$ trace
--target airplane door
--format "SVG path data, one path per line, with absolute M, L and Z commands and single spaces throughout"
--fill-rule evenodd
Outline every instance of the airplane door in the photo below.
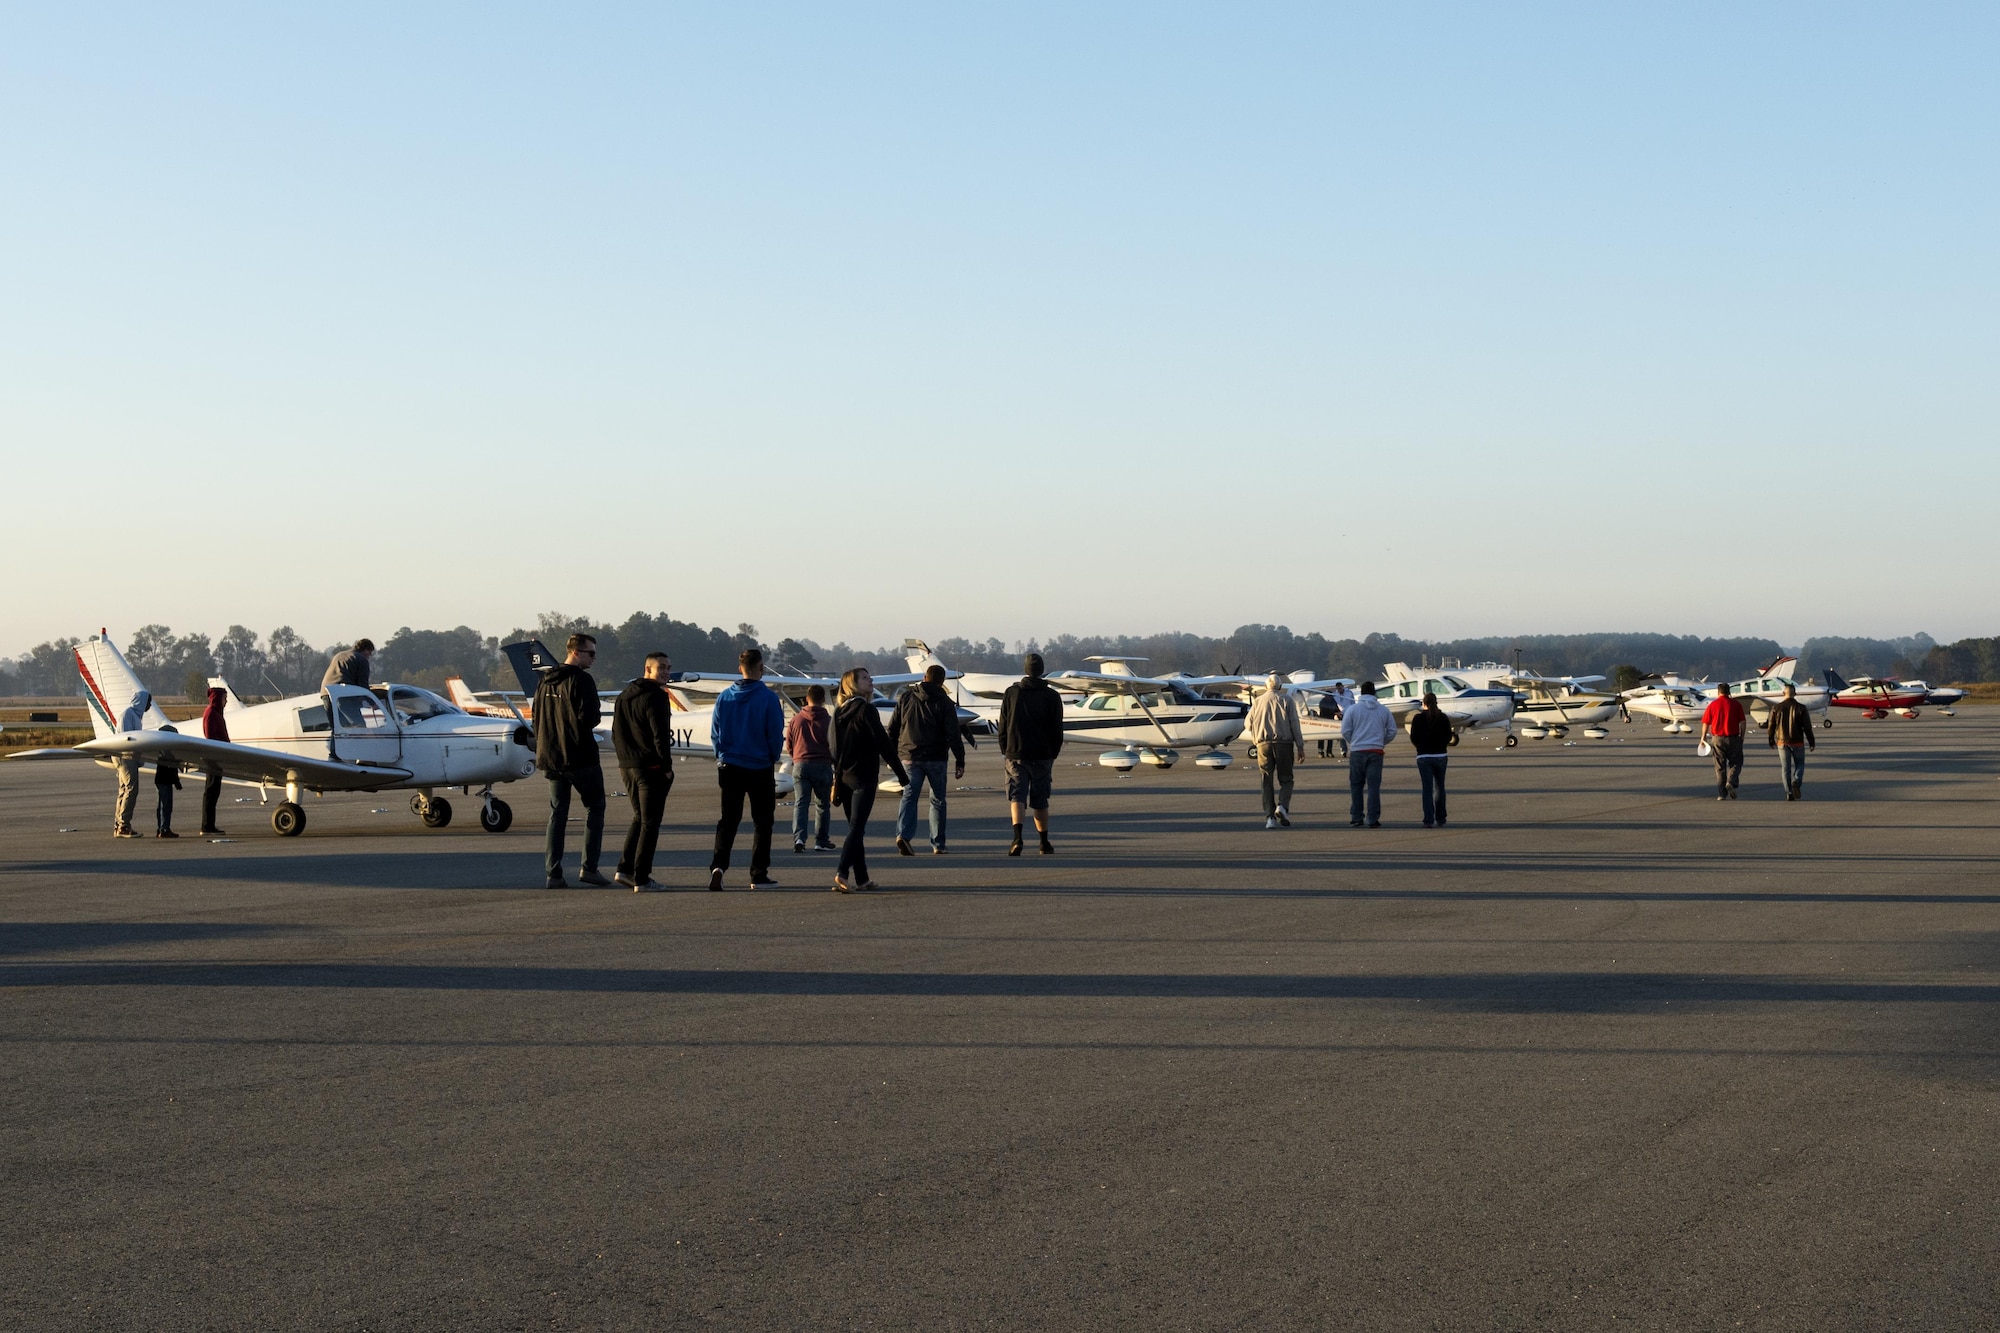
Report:
M 333 751 L 342 762 L 387 767 L 401 767 L 401 734 L 391 709 L 368 689 L 350 685 L 328 685 L 325 691 L 333 721 Z

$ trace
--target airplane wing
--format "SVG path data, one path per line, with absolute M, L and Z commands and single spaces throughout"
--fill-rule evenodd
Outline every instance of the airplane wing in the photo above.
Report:
M 105 759 L 130 756 L 149 763 L 166 756 L 188 767 L 203 770 L 213 768 L 224 777 L 241 782 L 279 786 L 294 782 L 315 790 L 370 790 L 399 783 L 413 776 L 407 769 L 352 764 L 331 759 L 302 756 L 160 730 L 125 733 L 81 743 L 74 750 L 91 757 Z
M 1120 674 L 1065 670 L 1046 677 L 1047 683 L 1058 690 L 1071 693 L 1123 693 L 1156 692 L 1167 689 L 1176 684 L 1188 685 L 1187 678 L 1173 679 L 1151 678 Z

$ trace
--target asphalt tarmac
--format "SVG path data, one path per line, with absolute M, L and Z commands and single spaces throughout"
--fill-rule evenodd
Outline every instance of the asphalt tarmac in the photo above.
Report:
M 699 892 L 714 813 L 713 775 L 688 764 L 669 803 L 659 894 L 540 890 L 541 781 L 514 786 L 515 830 L 485 835 L 463 799 L 451 828 L 424 830 L 398 795 L 312 800 L 307 834 L 280 841 L 255 805 L 224 805 L 230 843 L 109 840 L 110 776 L 88 764 L 0 762 L 1 1328 L 833 1328 L 1922 1329 L 2000 1326 L 2000 877 L 2000 708 L 1965 708 L 1957 718 L 1839 720 L 1809 764 L 1805 802 L 1782 801 L 1773 753 L 1755 745 L 1741 801 L 1719 804 L 1691 739 L 1614 723 L 1610 742 L 1467 743 L 1453 754 L 1450 827 L 1421 829 L 1409 749 L 1392 750 L 1384 829 L 1349 829 L 1343 765 L 1308 762 L 1289 831 L 1263 831 L 1253 767 L 1112 775 L 1086 750 L 1057 768 L 1055 856 L 1008 860 L 997 755 L 982 747 L 953 800 L 950 857 L 894 855 L 892 797 L 877 808 L 873 894 L 829 894 L 833 858 L 778 846 L 779 891 L 746 891 L 747 828 L 727 893 Z M 607 871 L 626 817 L 614 799 Z

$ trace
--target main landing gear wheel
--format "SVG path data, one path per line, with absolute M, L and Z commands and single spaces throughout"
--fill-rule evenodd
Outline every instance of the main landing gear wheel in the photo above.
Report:
M 300 805 L 287 801 L 279 804 L 275 809 L 272 816 L 272 827 L 280 837 L 295 837 L 302 833 L 306 825 L 306 813 Z
M 426 827 L 435 829 L 447 826 L 451 821 L 453 812 L 449 802 L 441 798 L 431 798 L 421 812 L 421 818 Z
M 1453 730 L 1450 734 L 1448 745 L 1452 747 L 1457 747 L 1460 743 L 1460 734 L 1457 730 Z
M 512 815 L 510 805 L 496 798 L 485 802 L 480 815 L 480 823 L 483 830 L 492 833 L 505 833 L 511 825 Z
M 1518 744 L 1518 738 L 1515 734 L 1510 732 L 1506 736 L 1504 744 L 1506 748 L 1515 748 Z
M 1832 718 L 1825 718 L 1820 721 L 1820 728 L 1823 730 L 1830 729 L 1833 724 Z

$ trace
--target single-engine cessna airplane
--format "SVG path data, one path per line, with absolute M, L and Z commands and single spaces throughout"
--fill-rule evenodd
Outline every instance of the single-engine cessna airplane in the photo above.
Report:
M 1861 709 L 1863 718 L 1880 719 L 1892 712 L 1912 720 L 1919 716 L 1916 705 L 1925 703 L 1929 692 L 1927 687 L 1868 677 L 1858 677 L 1851 682 L 1844 679 L 1830 667 L 1824 673 L 1831 706 Z
M 1516 718 L 1521 722 L 1519 734 L 1529 739 L 1562 738 L 1571 726 L 1582 726 L 1586 737 L 1603 740 L 1609 734 L 1602 724 L 1618 714 L 1621 701 L 1618 695 L 1583 688 L 1606 679 L 1601 675 L 1565 677 L 1544 677 L 1530 671 L 1506 676 L 1502 682 L 1517 694 Z
M 1384 664 L 1384 681 L 1376 686 L 1377 699 L 1402 721 L 1421 708 L 1424 693 L 1436 695 L 1439 709 L 1451 722 L 1453 730 L 1452 744 L 1457 745 L 1461 732 L 1497 726 L 1506 731 L 1506 745 L 1516 744 L 1511 725 L 1519 703 L 1511 688 L 1475 688 L 1459 676 L 1427 667 L 1414 671 L 1403 662 Z
M 1653 678 L 1658 684 L 1640 686 L 1623 692 L 1620 696 L 1628 712 L 1637 712 L 1660 719 L 1667 733 L 1691 732 L 1699 721 L 1710 701 L 1705 692 L 1709 687 L 1706 682 L 1689 682 L 1670 674 Z
M 492 788 L 535 772 L 532 738 L 522 723 L 470 717 L 434 692 L 396 682 L 365 688 L 332 684 L 319 693 L 246 706 L 225 679 L 210 681 L 228 690 L 224 715 L 231 738 L 227 743 L 175 731 L 155 705 L 146 711 L 141 731 L 120 731 L 121 714 L 145 687 L 104 631 L 77 645 L 74 654 L 89 705 L 95 738 L 69 750 L 33 751 L 15 758 L 81 754 L 108 765 L 114 758 L 131 757 L 147 768 L 162 758 L 195 770 L 219 773 L 227 783 L 258 788 L 267 802 L 272 788 L 283 788 L 285 799 L 273 810 L 272 826 L 280 836 L 296 836 L 305 829 L 304 792 L 412 790 L 412 809 L 429 828 L 445 827 L 453 816 L 449 802 L 435 792 L 453 787 L 482 798 L 481 827 L 503 833 L 511 824 L 511 810 Z

